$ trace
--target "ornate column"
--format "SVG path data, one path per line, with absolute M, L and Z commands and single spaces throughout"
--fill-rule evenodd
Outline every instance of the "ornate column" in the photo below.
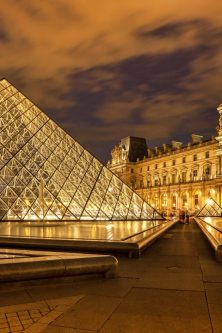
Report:
M 221 103 L 217 109 L 219 113 L 219 123 L 216 129 L 217 129 L 218 135 L 216 138 L 216 139 L 218 142 L 218 148 L 216 152 L 216 154 L 218 158 L 218 165 L 217 174 L 218 184 L 217 189 L 218 187 L 219 204 L 221 205 L 222 202 L 221 197 L 221 184 L 220 184 L 222 181 L 222 105 Z

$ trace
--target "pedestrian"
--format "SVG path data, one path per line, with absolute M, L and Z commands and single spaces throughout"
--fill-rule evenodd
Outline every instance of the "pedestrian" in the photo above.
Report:
M 182 210 L 180 210 L 179 215 L 179 221 L 182 225 L 184 222 L 185 216 L 185 212 Z
M 189 224 L 189 219 L 190 215 L 188 210 L 186 213 L 185 222 L 185 224 Z

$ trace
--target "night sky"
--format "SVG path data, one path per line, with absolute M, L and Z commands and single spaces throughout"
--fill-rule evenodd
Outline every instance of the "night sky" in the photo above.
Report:
M 111 148 L 127 135 L 145 137 L 149 146 L 161 145 L 173 139 L 189 143 L 191 133 L 201 134 L 207 138 L 215 134 L 215 129 L 218 117 L 216 108 L 222 101 L 222 1 L 218 0 L 110 0 L 44 0 L 40 1 L 22 0 L 0 0 L 0 78 L 4 77 L 12 83 L 97 157 L 105 162 L 109 159 Z

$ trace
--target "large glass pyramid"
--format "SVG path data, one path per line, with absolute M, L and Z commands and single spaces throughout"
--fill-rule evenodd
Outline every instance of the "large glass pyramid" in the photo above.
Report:
M 0 82 L 0 220 L 7 220 L 128 220 L 151 219 L 162 219 L 161 215 L 149 205 L 70 136 L 29 100 L 7 81 L 3 78 Z

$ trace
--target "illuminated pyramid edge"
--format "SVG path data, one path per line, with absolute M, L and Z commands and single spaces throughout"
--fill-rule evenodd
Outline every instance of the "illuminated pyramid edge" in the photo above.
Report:
M 128 220 L 163 219 L 160 214 L 97 159 L 68 134 L 33 103 L 6 80 L 2 79 L 0 83 L 0 206 L 0 220 L 7 220 Z

